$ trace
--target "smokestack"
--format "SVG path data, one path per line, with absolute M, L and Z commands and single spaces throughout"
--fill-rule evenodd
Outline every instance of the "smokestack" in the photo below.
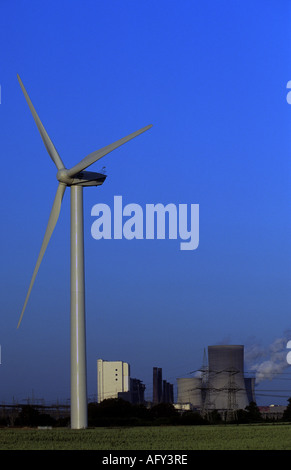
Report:
M 153 403 L 156 404 L 161 403 L 162 401 L 162 369 L 157 367 L 154 367 L 153 370 Z

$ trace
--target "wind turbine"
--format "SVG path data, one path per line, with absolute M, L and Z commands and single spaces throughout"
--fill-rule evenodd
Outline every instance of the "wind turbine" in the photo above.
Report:
M 59 217 L 62 201 L 66 188 L 70 186 L 71 194 L 71 428 L 76 429 L 86 428 L 88 424 L 87 413 L 87 394 L 85 310 L 84 254 L 83 205 L 83 187 L 102 185 L 107 176 L 99 173 L 83 171 L 95 162 L 115 149 L 151 128 L 151 124 L 109 145 L 91 153 L 70 169 L 66 168 L 57 151 L 38 116 L 18 74 L 18 80 L 46 148 L 57 169 L 56 177 L 59 182 L 43 241 L 17 327 L 19 328 L 39 268 L 48 244 Z

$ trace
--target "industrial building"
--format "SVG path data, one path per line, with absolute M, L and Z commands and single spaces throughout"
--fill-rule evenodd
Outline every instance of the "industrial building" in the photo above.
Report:
M 118 398 L 118 393 L 123 392 L 130 392 L 130 367 L 128 363 L 121 361 L 105 361 L 101 359 L 97 359 L 97 370 L 98 392 L 98 401 L 99 403 L 105 399 L 114 398 Z
M 194 377 L 177 378 L 177 399 L 174 405 L 173 385 L 163 379 L 162 368 L 153 366 L 153 388 L 152 405 L 163 403 L 171 403 L 179 410 L 196 410 L 204 414 L 216 410 L 226 419 L 233 417 L 237 410 L 246 408 L 251 402 L 255 402 L 255 378 L 244 376 L 244 345 L 219 345 L 208 347 L 208 359 L 204 353 L 203 366 Z M 145 402 L 144 397 L 145 385 L 139 380 L 130 377 L 130 364 L 120 361 L 105 361 L 99 358 L 97 362 L 98 402 L 111 398 L 122 398 L 134 404 Z
M 154 405 L 158 404 L 159 403 L 173 403 L 174 401 L 173 390 L 173 384 L 171 384 L 162 378 L 162 368 L 154 367 L 153 368 L 153 399 L 152 401 Z
M 203 402 L 202 398 L 203 392 L 202 383 L 202 379 L 199 377 L 189 377 L 185 378 L 177 378 L 177 404 L 189 404 L 193 408 L 198 409 L 202 409 Z
M 132 403 L 144 403 L 144 395 L 145 385 L 140 380 L 130 377 L 130 366 L 128 363 L 121 361 L 106 361 L 98 358 L 97 363 L 97 377 L 98 403 L 99 403 L 106 399 L 115 398 L 121 398 Z
M 244 409 L 248 406 L 250 402 L 255 401 L 254 386 L 254 378 L 249 378 L 244 376 L 244 346 L 240 345 L 219 345 L 217 346 L 208 346 L 208 365 L 201 368 L 197 377 L 177 378 L 177 406 L 183 409 L 187 403 L 192 409 L 196 409 L 204 413 L 210 412 L 213 410 L 217 410 L 226 417 L 231 417 L 239 409 Z

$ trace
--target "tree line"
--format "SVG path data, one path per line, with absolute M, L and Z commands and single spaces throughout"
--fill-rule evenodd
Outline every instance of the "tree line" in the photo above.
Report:
M 224 416 L 216 410 L 203 414 L 197 411 L 189 411 L 179 412 L 172 404 L 166 403 L 160 403 L 148 408 L 147 406 L 141 404 L 134 405 L 122 399 L 108 399 L 98 403 L 88 403 L 88 427 L 117 426 L 176 425 L 200 425 L 230 423 L 243 424 L 270 421 L 270 418 L 263 418 L 257 405 L 253 402 L 243 410 L 237 410 L 235 414 L 226 422 Z M 49 414 L 41 412 L 31 405 L 22 405 L 17 417 L 16 415 L 11 421 L 11 416 L 4 416 L 0 421 L 1 426 L 37 427 L 41 426 L 60 427 L 70 427 L 70 417 L 55 418 Z M 291 396 L 281 419 L 275 421 L 291 422 Z

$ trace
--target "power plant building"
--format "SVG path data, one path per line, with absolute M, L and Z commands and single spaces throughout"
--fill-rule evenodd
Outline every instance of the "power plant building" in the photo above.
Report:
M 153 371 L 153 403 L 156 404 L 161 403 L 162 401 L 163 390 L 162 389 L 162 369 L 154 366 Z
M 181 410 L 195 409 L 203 414 L 216 410 L 226 418 L 234 416 L 235 412 L 240 409 L 244 410 L 251 402 L 255 402 L 255 378 L 244 377 L 244 345 L 218 345 L 208 347 L 208 365 L 205 352 L 205 362 L 196 377 L 177 378 L 177 402 L 174 407 Z M 111 398 L 122 398 L 132 403 L 144 403 L 144 397 L 145 385 L 139 380 L 130 377 L 130 367 L 128 363 L 120 361 L 105 361 L 98 358 L 97 365 L 98 397 L 98 403 Z M 158 367 L 153 367 L 153 393 L 152 404 L 167 403 L 174 403 L 173 385 L 162 378 L 162 369 Z
M 99 403 L 106 399 L 113 398 L 118 398 L 118 393 L 129 392 L 130 390 L 130 367 L 128 363 L 121 361 L 105 361 L 101 359 L 97 359 L 97 370 L 98 392 L 98 403 Z
M 157 367 L 153 367 L 153 404 L 155 405 L 161 403 L 173 403 L 174 399 L 173 389 L 173 385 L 168 382 L 162 378 L 162 369 Z
M 134 404 L 143 403 L 144 401 L 144 397 L 145 385 L 140 380 L 130 377 L 130 366 L 128 363 L 121 361 L 105 361 L 98 358 L 97 365 L 98 398 L 98 403 L 99 403 L 106 399 L 122 398 Z
M 202 393 L 202 378 L 198 377 L 189 377 L 185 378 L 177 378 L 177 387 L 178 393 L 177 398 L 177 402 L 181 404 L 191 404 L 193 408 L 201 409 L 203 404 L 202 399 L 203 394 Z
M 248 406 L 250 402 L 255 401 L 254 384 L 254 379 L 244 377 L 244 347 L 241 345 L 218 345 L 208 347 L 208 366 L 202 370 L 199 377 L 191 377 L 177 379 L 177 387 L 178 391 L 177 404 L 180 405 L 190 404 L 192 409 L 194 408 L 201 411 L 206 411 L 216 410 L 229 415 L 239 409 L 244 409 Z
M 209 365 L 208 374 L 208 383 L 206 395 L 206 405 L 208 409 L 229 410 L 245 409 L 249 402 L 245 385 L 244 370 L 244 347 L 241 345 L 221 345 L 217 346 L 208 346 L 208 361 Z

